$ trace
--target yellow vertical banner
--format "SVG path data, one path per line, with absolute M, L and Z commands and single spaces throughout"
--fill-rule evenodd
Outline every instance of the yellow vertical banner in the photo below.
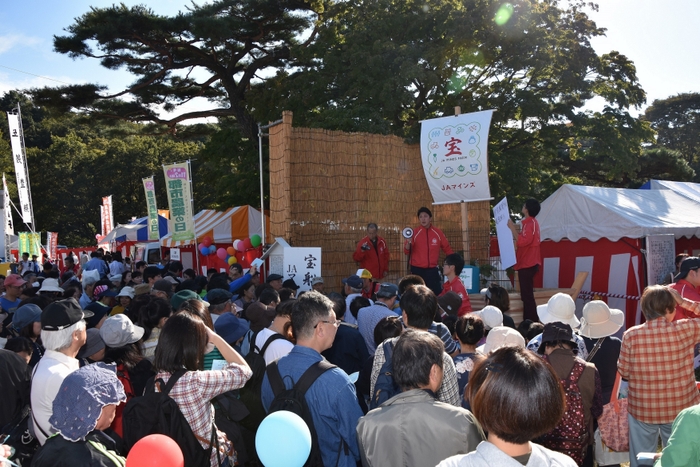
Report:
M 195 234 L 192 210 L 189 165 L 187 162 L 163 166 L 165 178 L 166 188 L 171 216 L 169 222 L 173 241 L 191 241 L 195 240 Z

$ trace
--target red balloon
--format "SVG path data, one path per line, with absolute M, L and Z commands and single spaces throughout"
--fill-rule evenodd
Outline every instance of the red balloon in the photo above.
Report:
M 181 450 L 177 443 L 172 439 L 164 435 L 158 434 L 153 434 L 145 437 L 138 441 L 129 452 L 126 462 L 126 467 L 184 467 L 184 458 Z
M 246 238 L 243 242 L 244 246 L 246 250 L 253 248 L 251 239 L 250 238 Z
M 205 236 L 202 240 L 202 244 L 208 247 L 212 245 L 212 238 L 209 236 Z

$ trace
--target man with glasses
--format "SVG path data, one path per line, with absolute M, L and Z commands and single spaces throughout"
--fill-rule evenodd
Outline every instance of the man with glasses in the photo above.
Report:
M 344 371 L 336 366 L 322 373 L 309 388 L 305 395 L 305 399 L 311 413 L 320 451 L 324 465 L 355 467 L 360 457 L 355 428 L 362 412 L 358 404 L 354 385 Z M 323 360 L 321 352 L 331 347 L 340 323 L 333 310 L 333 304 L 328 298 L 317 292 L 311 291 L 305 293 L 297 300 L 292 309 L 291 322 L 298 342 L 288 355 L 277 360 L 277 368 L 286 388 L 290 389 L 310 367 Z M 268 377 L 273 365 L 269 365 L 262 384 L 261 396 L 264 408 L 267 412 L 275 396 L 271 387 Z
M 675 282 L 669 286 L 679 292 L 682 297 L 695 302 L 700 302 L 700 294 L 696 289 L 700 284 L 700 258 L 696 257 L 688 257 L 680 264 L 680 272 L 675 277 Z M 674 320 L 693 318 L 698 316 L 677 305 Z

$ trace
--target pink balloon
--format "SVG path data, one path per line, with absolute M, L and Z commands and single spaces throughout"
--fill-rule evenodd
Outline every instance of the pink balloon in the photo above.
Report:
M 237 239 L 238 243 L 235 247 L 239 252 L 245 252 L 246 250 L 245 246 L 243 241 Z
M 233 244 L 233 248 L 236 250 L 239 250 L 239 245 L 241 242 L 241 240 L 234 240 Z
M 228 254 L 225 248 L 219 248 L 216 252 L 217 256 L 221 259 L 225 261 L 228 255 Z

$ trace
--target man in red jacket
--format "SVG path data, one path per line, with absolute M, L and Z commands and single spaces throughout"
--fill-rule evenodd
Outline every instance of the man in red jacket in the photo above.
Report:
M 367 227 L 367 235 L 359 242 L 353 255 L 353 259 L 359 263 L 361 269 L 366 269 L 371 273 L 373 278 L 380 280 L 387 275 L 389 267 L 388 266 L 390 255 L 387 245 L 384 239 L 377 235 L 378 226 L 374 223 L 369 223 Z
M 535 322 L 539 320 L 534 294 L 534 278 L 542 262 L 540 248 L 540 230 L 538 222 L 535 218 L 540 211 L 540 203 L 534 199 L 527 199 L 521 211 L 523 215 L 520 232 L 518 232 L 512 220 L 508 219 L 508 226 L 511 230 L 516 241 L 516 264 L 514 268 L 518 273 L 521 298 L 523 302 L 523 319 L 529 319 Z
M 437 295 L 441 294 L 442 288 L 439 272 L 437 268 L 441 248 L 446 255 L 454 254 L 446 237 L 442 231 L 436 227 L 432 226 L 432 212 L 426 207 L 421 207 L 418 211 L 417 215 L 421 225 L 414 230 L 412 238 L 406 240 L 404 247 L 404 254 L 409 255 L 409 263 L 411 267 L 411 273 L 422 277 L 425 282 L 425 285 L 429 288 Z

